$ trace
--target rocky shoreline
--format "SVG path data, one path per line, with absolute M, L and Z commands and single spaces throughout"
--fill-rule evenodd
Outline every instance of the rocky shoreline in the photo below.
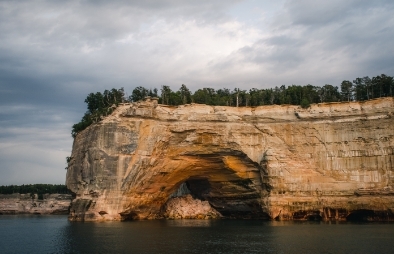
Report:
M 72 198 L 72 195 L 68 194 L 44 194 L 42 199 L 39 199 L 37 194 L 22 194 L 16 193 L 14 194 L 0 194 L 0 215 L 9 214 L 68 214 Z

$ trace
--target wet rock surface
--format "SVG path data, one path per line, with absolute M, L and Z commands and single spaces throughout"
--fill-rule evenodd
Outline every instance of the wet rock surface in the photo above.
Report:
M 157 104 L 156 100 L 149 99 L 143 102 L 121 105 L 109 116 L 78 134 L 74 141 L 70 164 L 67 173 L 67 186 L 77 195 L 71 205 L 70 220 L 94 220 L 151 219 L 165 218 L 164 207 L 181 185 L 186 184 L 192 196 L 207 203 L 224 217 L 239 218 L 266 218 L 287 220 L 305 220 L 310 219 L 343 220 L 360 209 L 374 212 L 359 216 L 368 220 L 393 219 L 394 197 L 392 190 L 394 186 L 394 103 L 392 97 L 363 102 L 313 104 L 307 109 L 289 105 L 276 105 L 251 108 L 240 108 L 192 104 L 173 107 Z

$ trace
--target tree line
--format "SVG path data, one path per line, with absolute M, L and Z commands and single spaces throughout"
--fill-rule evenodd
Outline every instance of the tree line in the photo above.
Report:
M 65 185 L 57 184 L 59 185 L 49 184 L 29 184 L 25 185 L 16 185 L 0 186 L 0 194 L 14 194 L 12 193 L 26 194 L 30 193 L 31 195 L 38 194 L 38 198 L 41 199 L 43 198 L 43 194 L 72 194 L 67 188 Z
M 305 109 L 312 103 L 348 101 L 360 101 L 383 97 L 393 96 L 394 88 L 393 77 L 382 74 L 372 78 L 366 77 L 356 79 L 352 81 L 346 80 L 342 81 L 339 87 L 328 84 L 323 86 L 303 85 L 277 86 L 274 88 L 262 89 L 254 88 L 247 90 L 236 88 L 232 90 L 225 88 L 216 90 L 213 88 L 202 88 L 197 90 L 193 93 L 183 83 L 177 91 L 173 91 L 169 86 L 162 86 L 159 93 L 158 88 L 148 89 L 142 86 L 137 86 L 129 97 L 125 96 L 124 88 L 107 90 L 102 93 L 90 93 L 85 100 L 88 110 L 79 123 L 73 125 L 72 130 L 72 136 L 75 137 L 77 133 L 94 123 L 99 121 L 108 114 L 112 113 L 113 105 L 117 106 L 120 102 L 136 102 L 143 99 L 148 96 L 159 98 L 159 104 L 171 105 L 175 106 L 192 103 L 197 103 L 211 105 L 240 107 L 247 106 L 279 105 L 284 104 L 299 105 Z
M 292 85 L 287 87 L 283 85 L 279 87 L 264 89 L 253 88 L 248 90 L 242 90 L 238 88 L 231 90 L 226 88 L 216 90 L 212 88 L 203 88 L 196 90 L 193 94 L 183 83 L 178 91 L 174 91 L 168 86 L 162 86 L 160 95 L 157 89 L 148 89 L 141 86 L 135 88 L 132 93 L 126 100 L 130 102 L 135 102 L 143 99 L 147 96 L 159 97 L 159 103 L 167 105 L 179 105 L 191 103 L 198 103 L 210 105 L 231 106 L 246 106 L 279 105 L 284 104 L 299 105 L 307 107 L 312 103 L 348 101 L 362 101 L 382 97 L 393 96 L 394 86 L 393 77 L 384 74 L 371 78 L 367 77 L 357 78 L 352 82 L 348 80 L 341 81 L 340 87 L 327 84 L 323 86 L 303 85 Z

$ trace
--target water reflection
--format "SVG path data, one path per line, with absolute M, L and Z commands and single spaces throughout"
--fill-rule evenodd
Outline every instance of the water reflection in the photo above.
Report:
M 13 216 L 0 216 L 0 239 L 1 253 L 306 253 L 391 253 L 394 240 L 394 224 L 342 224 L 332 224 L 321 222 L 303 222 L 297 223 L 291 222 L 248 220 L 171 220 L 149 221 L 114 222 L 91 223 L 69 222 L 65 216 L 27 216 L 23 217 Z
M 211 227 L 214 222 L 213 220 L 167 220 L 166 223 L 166 225 L 174 227 Z

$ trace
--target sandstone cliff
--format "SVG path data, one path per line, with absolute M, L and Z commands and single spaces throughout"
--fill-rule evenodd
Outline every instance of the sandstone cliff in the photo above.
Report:
M 213 209 L 225 217 L 257 218 L 342 220 L 363 217 L 372 220 L 393 220 L 394 204 L 394 101 L 392 97 L 362 102 L 313 104 L 308 110 L 292 105 L 276 105 L 251 108 L 241 108 L 193 104 L 174 107 L 159 105 L 152 98 L 142 102 L 121 105 L 109 116 L 78 134 L 74 141 L 72 153 L 67 175 L 67 186 L 77 194 L 71 205 L 70 220 L 108 220 L 161 218 L 170 212 L 165 211 L 166 204 L 183 185 L 193 198 L 208 202 Z
M 43 199 L 38 199 L 36 194 L 32 196 L 29 194 L 17 194 L 0 194 L 0 214 L 68 214 L 72 196 L 68 194 L 45 194 Z

